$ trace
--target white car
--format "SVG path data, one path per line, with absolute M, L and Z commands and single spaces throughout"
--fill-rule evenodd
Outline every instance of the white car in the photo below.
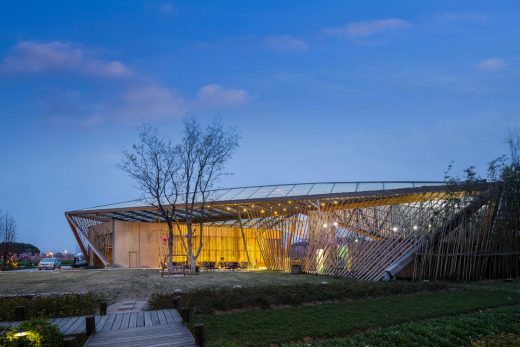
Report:
M 53 270 L 57 268 L 60 269 L 61 267 L 61 260 L 57 258 L 44 258 L 39 262 L 38 267 L 39 270 L 45 269 L 49 269 Z

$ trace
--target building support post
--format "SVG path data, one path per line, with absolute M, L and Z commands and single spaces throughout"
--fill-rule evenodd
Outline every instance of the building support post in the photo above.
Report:
M 237 208 L 238 214 L 238 218 L 241 231 L 242 238 L 244 247 L 249 265 L 251 265 L 251 263 L 247 247 L 247 242 L 245 236 L 244 230 L 243 229 L 243 225 L 241 217 L 240 207 Z

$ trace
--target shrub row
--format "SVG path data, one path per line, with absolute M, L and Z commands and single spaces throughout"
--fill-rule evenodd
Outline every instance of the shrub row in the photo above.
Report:
M 52 347 L 61 346 L 63 337 L 58 327 L 45 320 L 31 320 L 22 322 L 17 328 L 9 327 L 0 327 L 0 347 L 22 346 L 35 347 Z M 25 335 L 22 337 L 16 335 L 21 331 L 23 331 Z
M 297 304 L 351 299 L 364 297 L 400 294 L 410 294 L 425 291 L 434 291 L 448 288 L 446 284 L 437 282 L 375 282 L 346 281 L 317 284 L 313 283 L 281 286 L 276 285 L 236 288 L 197 289 L 183 294 L 180 300 L 182 307 L 190 307 L 195 313 L 208 313 L 218 310 L 223 311 L 235 309 L 259 307 L 264 308 L 280 305 L 299 305 Z M 151 295 L 148 302 L 151 309 L 173 308 L 173 299 L 177 296 L 172 292 L 160 292 Z
M 30 318 L 42 318 L 65 317 L 70 316 L 95 314 L 98 304 L 102 299 L 99 295 L 88 292 L 86 293 L 56 294 L 42 295 L 30 295 L 4 296 L 0 297 L 0 321 L 11 321 L 15 320 L 15 306 L 25 306 L 26 315 Z
M 385 328 L 376 329 L 366 333 L 358 334 L 345 338 L 333 339 L 303 344 L 293 344 L 284 346 L 299 347 L 307 346 L 318 347 L 349 346 L 419 346 L 473 346 L 477 347 L 500 346 L 518 346 L 520 341 L 518 334 L 520 327 L 520 306 L 514 306 L 488 310 L 470 314 L 464 314 L 452 317 L 448 317 L 401 324 Z

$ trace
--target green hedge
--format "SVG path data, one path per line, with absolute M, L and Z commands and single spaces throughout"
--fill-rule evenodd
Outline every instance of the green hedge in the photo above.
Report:
M 0 321 L 15 321 L 15 306 L 24 306 L 27 314 L 29 318 L 44 318 L 63 317 L 81 315 L 88 315 L 95 314 L 99 303 L 102 299 L 99 295 L 90 292 L 86 293 L 66 294 L 38 295 L 31 295 L 9 296 L 0 297 Z
M 39 347 L 52 347 L 61 346 L 62 344 L 63 337 L 58 327 L 47 321 L 43 320 L 32 320 L 23 322 L 17 328 L 9 327 L 0 327 L 0 347 L 22 346 Z M 23 332 L 24 336 L 17 336 L 19 332 Z
M 446 284 L 438 282 L 403 282 L 399 281 L 389 282 L 346 281 L 321 284 L 303 284 L 282 286 L 276 285 L 236 288 L 197 289 L 183 294 L 181 298 L 182 307 L 190 307 L 194 312 L 203 313 L 208 313 L 218 310 L 224 311 L 234 309 L 258 307 L 265 308 L 278 305 L 296 305 L 304 303 L 321 302 L 375 296 L 380 296 L 398 294 L 410 294 L 425 291 L 434 291 L 448 288 Z M 171 292 L 166 293 L 155 293 L 151 295 L 148 302 L 151 309 L 173 308 L 173 299 L 175 295 Z
M 284 346 L 301 347 L 305 346 L 320 347 L 351 346 L 383 346 L 387 347 L 400 346 L 420 347 L 425 346 L 472 346 L 476 347 L 519 346 L 520 339 L 518 335 L 520 328 L 520 306 L 514 306 L 488 310 L 470 314 L 464 314 L 452 317 L 448 317 L 401 324 L 385 328 L 376 329 L 366 333 L 358 334 L 348 337 L 301 344 L 292 344 Z

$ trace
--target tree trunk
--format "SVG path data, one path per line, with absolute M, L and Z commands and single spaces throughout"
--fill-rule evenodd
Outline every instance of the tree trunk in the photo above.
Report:
M 193 244 L 192 240 L 193 236 L 193 227 L 191 219 L 189 219 L 186 221 L 188 236 L 187 244 L 188 248 L 187 251 L 188 260 L 190 268 L 190 271 L 192 274 L 196 272 L 196 257 L 194 256 L 193 249 Z
M 168 260 L 167 258 L 169 268 L 170 270 L 173 266 L 173 226 L 171 221 L 169 222 L 168 223 Z

